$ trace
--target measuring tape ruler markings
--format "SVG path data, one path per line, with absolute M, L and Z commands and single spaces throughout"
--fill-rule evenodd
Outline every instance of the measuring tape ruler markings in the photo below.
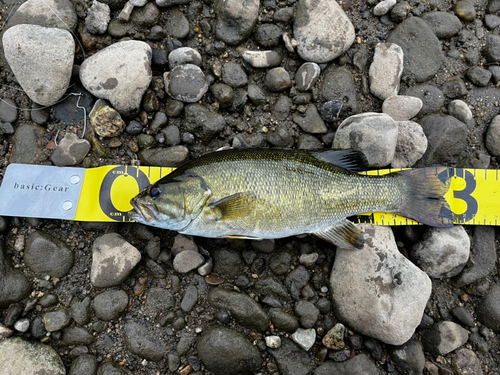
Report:
M 130 222 L 129 214 L 132 209 L 129 201 L 142 190 L 174 170 L 174 168 L 158 167 L 109 166 L 87 169 L 82 168 L 11 164 L 7 168 L 0 190 L 0 216 L 32 217 L 83 221 L 118 222 Z M 491 170 L 448 168 L 443 175 L 443 183 L 450 179 L 450 188 L 445 197 L 450 206 L 455 224 L 490 225 L 499 225 L 500 205 L 500 186 L 498 170 Z M 354 222 L 360 224 L 383 225 L 420 225 L 416 221 L 390 213 L 376 212 L 355 216 Z M 403 169 L 387 169 L 364 172 L 373 175 L 382 175 Z

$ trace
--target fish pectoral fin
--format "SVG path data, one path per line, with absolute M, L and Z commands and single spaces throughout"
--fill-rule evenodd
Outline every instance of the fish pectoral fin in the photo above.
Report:
M 221 220 L 236 219 L 241 218 L 241 217 L 245 210 L 251 210 L 251 207 L 256 200 L 256 195 L 252 192 L 240 192 L 227 197 L 225 197 L 216 202 L 210 204 L 209 207 L 216 207 L 220 210 L 221 214 Z
M 242 239 L 259 240 L 263 240 L 263 238 L 257 237 L 248 236 L 232 235 L 226 235 L 228 236 L 223 236 L 223 238 L 230 239 Z
M 359 249 L 363 247 L 364 243 L 364 236 L 363 231 L 349 220 L 345 219 L 337 223 L 330 227 L 320 231 L 314 232 L 315 235 L 341 248 L 345 248 L 347 249 L 352 248 Z

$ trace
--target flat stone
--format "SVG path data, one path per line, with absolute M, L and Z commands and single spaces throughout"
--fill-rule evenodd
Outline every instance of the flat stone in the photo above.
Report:
M 425 366 L 425 358 L 423 349 L 421 343 L 417 340 L 411 340 L 401 346 L 397 347 L 391 347 L 388 351 L 396 366 L 404 372 L 408 374 L 421 374 Z
M 46 233 L 39 231 L 35 231 L 29 238 L 26 244 L 24 256 L 24 260 L 30 269 L 37 275 L 47 275 L 60 278 L 66 275 L 69 271 L 73 264 L 74 258 L 73 251 L 62 241 Z
M 449 353 L 463 345 L 467 342 L 469 336 L 467 330 L 466 330 L 456 323 L 448 321 L 442 321 L 433 325 L 430 329 L 425 331 L 422 336 L 422 343 L 426 351 L 428 351 L 437 356 L 443 356 Z
M 448 110 L 449 114 L 456 118 L 460 121 L 465 123 L 473 118 L 472 112 L 468 105 L 464 102 L 461 100 L 456 99 L 450 102 L 448 106 Z
M 241 53 L 241 57 L 254 68 L 270 68 L 279 66 L 281 64 L 282 58 L 278 52 L 274 51 L 244 51 Z
M 96 357 L 91 354 L 82 354 L 76 358 L 72 361 L 70 369 L 68 375 L 80 375 L 84 374 L 87 375 L 92 374 L 96 374 L 98 366 L 98 362 Z
M 417 243 L 412 249 L 411 254 L 413 259 L 418 266 L 432 278 L 446 278 L 455 276 L 462 271 L 469 258 L 470 248 L 470 239 L 463 226 L 456 225 L 451 228 L 428 228 L 421 242 Z
M 306 329 L 298 328 L 292 335 L 292 340 L 297 344 L 303 349 L 307 351 L 315 344 L 316 338 L 316 332 L 314 328 Z
M 122 290 L 106 290 L 96 296 L 93 300 L 92 306 L 97 318 L 101 319 L 105 321 L 110 321 L 117 318 L 128 306 L 129 300 L 127 293 Z
M 222 79 L 224 83 L 234 88 L 238 88 L 246 86 L 248 83 L 248 78 L 245 72 L 240 64 L 231 62 L 223 63 L 222 70 Z
M 316 63 L 306 62 L 300 66 L 295 75 L 296 88 L 301 91 L 307 91 L 311 89 L 314 85 L 318 79 L 321 72 L 321 68 Z
M 364 249 L 357 251 L 338 249 L 330 280 L 333 302 L 333 309 L 338 318 L 348 326 L 364 335 L 372 337 L 391 345 L 401 345 L 408 341 L 421 321 L 427 301 L 431 294 L 432 286 L 429 277 L 400 253 L 397 247 L 391 228 L 374 226 L 364 229 L 365 235 L 369 239 L 365 242 Z
M 74 327 L 68 327 L 63 330 L 63 334 L 61 340 L 61 344 L 65 346 L 85 345 L 89 345 L 93 343 L 95 339 L 91 332 L 90 332 L 85 328 L 76 326 Z
M 259 6 L 259 0 L 228 0 L 226 1 L 217 1 L 216 4 L 215 11 L 217 16 L 216 19 L 215 34 L 217 38 L 230 45 L 237 45 L 245 41 L 250 36 L 257 21 Z
M 314 367 L 314 363 L 306 351 L 301 348 L 290 339 L 283 339 L 280 347 L 276 349 L 268 349 L 269 352 L 278 366 L 280 374 L 285 375 L 310 375 Z
M 90 143 L 85 139 L 80 139 L 76 134 L 72 133 L 67 133 L 51 156 L 51 161 L 57 166 L 72 166 L 81 163 L 90 150 Z
M 123 330 L 124 334 L 124 340 L 127 347 L 132 353 L 144 358 L 154 361 L 158 361 L 162 359 L 167 350 L 164 344 L 153 331 L 149 330 L 145 324 L 133 322 L 126 322 Z
M 297 42 L 297 52 L 302 59 L 317 63 L 326 63 L 336 58 L 348 50 L 354 41 L 355 35 L 354 27 L 345 13 L 336 1 L 324 0 L 302 0 L 296 6 L 296 11 L 293 29 L 294 38 Z
M 22 88 L 34 103 L 46 106 L 52 105 L 62 97 L 68 88 L 70 81 L 75 50 L 75 44 L 72 36 L 68 31 L 55 28 L 47 28 L 36 25 L 21 24 L 11 27 L 4 33 L 3 38 L 4 55 Z
M 333 68 L 333 64 L 332 67 L 325 70 L 323 80 L 320 96 L 324 101 L 331 101 L 335 103 L 342 103 L 342 107 L 344 111 L 351 111 L 351 113 L 359 113 L 359 105 L 357 99 L 357 89 L 354 83 L 354 77 L 351 72 L 351 71 L 343 67 L 337 68 Z
M 373 12 L 375 16 L 382 16 L 388 13 L 391 9 L 391 8 L 395 6 L 397 1 L 395 0 L 384 0 L 380 2 L 374 7 Z
M 342 149 L 346 149 L 353 148 L 362 152 L 365 156 L 370 167 L 383 167 L 391 163 L 394 157 L 398 136 L 398 126 L 394 120 L 389 116 L 385 114 L 367 112 L 362 114 L 351 116 L 342 122 L 337 130 L 333 143 L 333 148 Z
M 169 65 L 171 69 L 179 65 L 187 64 L 191 64 L 199 66 L 202 64 L 202 58 L 199 52 L 192 48 L 188 47 L 182 47 L 174 50 L 168 54 L 168 59 Z
M 347 361 L 337 363 L 331 362 L 326 362 L 315 369 L 314 375 L 325 375 L 336 374 L 340 375 L 369 374 L 378 374 L 379 372 L 377 367 L 370 359 L 367 354 L 363 353 L 356 355 L 351 359 Z
M 166 72 L 164 75 L 165 90 L 169 96 L 176 100 L 184 102 L 193 103 L 199 101 L 208 90 L 209 86 L 204 74 L 202 70 L 197 65 L 189 64 L 175 66 L 170 72 Z
M 418 123 L 411 121 L 397 121 L 398 131 L 398 137 L 394 157 L 390 165 L 394 168 L 405 168 L 413 166 L 418 160 L 420 160 L 425 153 L 428 145 L 427 139 L 422 128 Z
M 139 151 L 139 159 L 146 165 L 155 166 L 170 167 L 174 167 L 180 164 L 187 158 L 188 154 L 188 149 L 184 146 L 179 145 L 165 148 L 155 148 Z
M 129 274 L 141 258 L 140 252 L 116 233 L 108 233 L 99 237 L 94 241 L 92 249 L 92 264 L 90 278 L 91 283 L 97 287 L 110 287 L 120 285 L 127 278 Z
M 500 284 L 494 284 L 490 289 L 485 297 L 479 302 L 477 310 L 477 319 L 483 324 L 489 328 L 495 331 L 500 331 Z
M 184 13 L 177 9 L 173 9 L 167 13 L 167 18 L 165 24 L 165 29 L 168 30 L 169 35 L 173 38 L 182 39 L 188 36 L 190 29 L 189 22 Z
M 4 122 L 5 123 L 13 123 L 17 121 L 18 117 L 17 106 L 15 101 L 11 99 L 7 98 L 3 98 L 0 102 L 0 121 Z
M 429 26 L 434 33 L 438 38 L 450 38 L 459 33 L 463 26 L 459 18 L 452 14 L 447 12 L 441 11 L 435 11 L 431 12 L 428 12 L 422 15 L 421 17 Z
M 45 328 L 48 332 L 53 332 L 58 331 L 69 325 L 71 322 L 71 318 L 70 313 L 68 308 L 64 307 L 55 311 L 47 312 L 43 315 L 43 320 Z
M 66 370 L 60 357 L 56 351 L 48 345 L 44 345 L 38 342 L 28 341 L 18 337 L 14 338 L 8 338 L 0 341 L 0 363 L 2 363 L 2 371 L 6 374 L 39 374 L 66 375 Z
M 396 121 L 405 121 L 410 120 L 418 114 L 423 105 L 422 101 L 419 97 L 400 95 L 395 95 L 386 98 L 383 103 L 382 108 L 382 112 L 387 114 L 392 117 Z
M 173 265 L 175 270 L 180 273 L 186 273 L 195 269 L 201 266 L 205 261 L 204 257 L 196 251 L 191 250 L 183 251 L 176 255 L 173 261 Z
M 299 113 L 295 113 L 293 117 L 293 121 L 300 126 L 303 131 L 313 134 L 325 134 L 328 130 L 324 122 L 319 114 L 317 109 L 314 104 L 309 104 L 306 111 L 304 115 L 302 115 Z
M 398 45 L 390 43 L 378 43 L 375 48 L 375 52 L 372 63 L 369 70 L 370 88 L 372 94 L 381 99 L 384 100 L 391 96 L 398 95 L 400 84 L 400 79 L 403 72 L 403 50 Z
M 138 113 L 143 95 L 149 86 L 152 78 L 151 63 L 152 51 L 150 46 L 145 42 L 129 40 L 116 43 L 101 50 L 84 61 L 80 68 L 80 79 L 84 87 L 96 97 L 109 100 L 112 106 L 122 115 L 131 116 Z
M 235 374 L 248 375 L 256 374 L 261 367 L 262 361 L 258 349 L 254 346 L 239 332 L 233 329 L 219 326 L 214 326 L 203 333 L 196 345 L 196 349 L 201 360 L 210 372 L 217 374 L 224 375 L 233 375 Z
M 411 17 L 400 23 L 387 39 L 387 42 L 400 46 L 403 51 L 404 57 L 404 64 L 403 75 L 412 77 L 418 82 L 423 82 L 429 79 L 436 74 L 445 58 L 441 48 L 441 44 L 426 22 L 418 17 Z
M 208 141 L 224 129 L 226 123 L 222 115 L 211 111 L 200 103 L 187 105 L 185 108 L 184 124 L 188 132 L 195 134 L 203 140 Z

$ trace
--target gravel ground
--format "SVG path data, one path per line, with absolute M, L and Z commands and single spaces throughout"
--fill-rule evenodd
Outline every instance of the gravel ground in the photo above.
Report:
M 166 0 L 154 2 L 111 0 L 102 2 L 30 0 L 34 11 L 27 6 L 19 12 L 13 1 L 3 0 L 0 9 L 3 39 L 0 83 L 0 179 L 11 162 L 89 167 L 108 165 L 175 165 L 223 147 L 357 148 L 366 153 L 371 168 L 443 165 L 464 168 L 496 169 L 500 146 L 500 121 L 498 115 L 500 68 L 500 4 L 497 0 L 389 2 L 347 2 L 291 0 L 231 1 Z M 465 226 L 443 229 L 408 226 L 366 229 L 370 242 L 360 252 L 341 250 L 313 236 L 260 241 L 193 238 L 132 223 L 95 223 L 0 217 L 0 374 L 28 373 L 73 374 L 365 374 L 500 374 L 500 283 L 498 278 L 496 228 Z M 82 114 L 76 107 L 77 97 L 63 95 L 68 85 L 91 114 L 84 136 Z M 76 44 L 50 9 L 42 7 L 49 3 L 78 37 Z M 391 111 L 386 98 L 399 93 L 407 98 Z M 265 55 L 245 55 L 245 51 L 273 51 Z M 377 43 L 392 43 L 392 49 L 377 48 Z M 32 43 L 30 54 L 16 53 Z M 366 122 L 350 116 L 368 113 Z M 25 24 L 59 27 L 50 30 Z

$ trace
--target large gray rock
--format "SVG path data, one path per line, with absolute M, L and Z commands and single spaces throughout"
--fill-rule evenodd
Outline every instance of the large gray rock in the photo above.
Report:
M 133 246 L 116 233 L 109 233 L 99 237 L 94 241 L 92 251 L 92 264 L 90 278 L 91 283 L 97 287 L 109 287 L 119 285 L 127 278 L 129 274 L 141 258 L 140 252 Z
M 337 2 L 333 0 L 300 0 L 296 6 L 296 12 L 294 26 L 294 37 L 298 43 L 297 52 L 302 59 L 318 63 L 326 63 L 336 58 L 348 50 L 351 45 L 354 41 L 355 35 L 354 27 L 349 19 Z
M 470 248 L 470 239 L 463 226 L 455 225 L 454 227 L 448 228 L 428 228 L 421 242 L 417 243 L 412 249 L 411 253 L 412 257 L 418 266 L 422 268 L 430 277 L 434 278 L 451 277 L 455 276 L 462 271 L 469 258 Z
M 235 374 L 250 375 L 257 373 L 261 366 L 262 362 L 259 352 L 242 334 L 235 330 L 228 328 L 219 326 L 215 326 L 204 333 L 198 341 L 196 348 L 201 360 L 210 372 L 221 375 L 231 375 Z
M 57 28 L 75 31 L 77 23 L 77 15 L 74 6 L 70 0 L 29 0 L 22 4 L 8 21 L 8 27 L 10 27 L 21 24 L 29 24 L 42 26 L 52 28 Z
M 216 5 L 216 21 L 215 34 L 217 38 L 230 45 L 237 45 L 243 42 L 250 36 L 257 21 L 259 6 L 259 0 L 217 0 Z
M 5 57 L 21 86 L 31 100 L 38 104 L 48 106 L 58 101 L 64 94 L 69 86 L 73 64 L 75 49 L 75 44 L 72 36 L 68 31 L 55 28 L 47 28 L 36 25 L 21 24 L 10 28 L 3 34 L 3 44 Z
M 410 339 L 421 320 L 427 301 L 431 294 L 432 286 L 429 277 L 401 254 L 398 250 L 391 228 L 374 226 L 364 229 L 367 240 L 362 250 L 357 251 L 338 249 L 330 278 L 330 286 L 332 291 L 333 309 L 339 319 L 358 332 L 392 345 L 401 345 Z
M 352 148 L 361 151 L 365 156 L 370 167 L 384 167 L 391 163 L 394 157 L 398 136 L 398 125 L 389 115 L 369 112 L 362 114 L 351 116 L 343 121 L 337 130 L 333 143 L 333 148 L 338 149 L 348 149 Z
M 80 69 L 80 79 L 85 88 L 95 96 L 103 99 L 107 99 L 120 114 L 127 116 L 135 115 L 139 110 L 142 98 L 152 79 L 151 63 L 152 53 L 151 47 L 145 42 L 129 40 L 116 43 L 101 50 L 84 61 Z
M 427 23 L 418 17 L 412 17 L 405 20 L 396 27 L 387 40 L 387 42 L 397 44 L 402 48 L 404 55 L 404 68 L 403 75 L 412 77 L 418 82 L 426 81 L 436 74 L 445 59 L 440 42 L 432 31 Z
M 28 375 L 35 374 L 66 375 L 66 371 L 63 363 L 57 352 L 49 346 L 36 342 L 27 341 L 17 337 L 18 338 L 10 338 L 0 341 L 0 363 L 2 367 L 1 373 L 7 375 L 24 374 Z
M 383 100 L 391 96 L 397 95 L 399 90 L 401 77 L 403 70 L 403 51 L 398 45 L 389 43 L 380 43 L 376 46 L 372 64 L 371 64 L 369 69 L 370 87 L 372 94 Z

